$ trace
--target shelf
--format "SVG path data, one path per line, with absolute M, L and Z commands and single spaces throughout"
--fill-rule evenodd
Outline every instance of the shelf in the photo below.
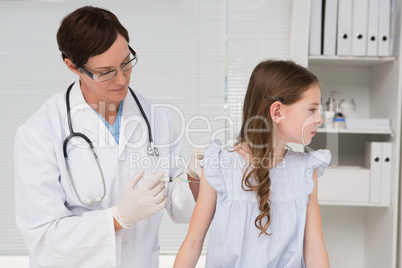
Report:
M 388 135 L 392 135 L 394 131 L 390 130 L 377 130 L 357 129 L 332 129 L 318 128 L 317 131 L 317 133 L 331 133 L 346 134 L 373 134 Z
M 309 64 L 329 65 L 336 66 L 364 66 L 368 67 L 387 63 L 396 61 L 396 56 L 386 57 L 358 57 L 344 56 L 346 57 L 338 56 L 309 56 L 309 61 L 308 59 Z
M 319 201 L 319 205 L 326 206 L 345 206 L 364 207 L 378 207 L 389 208 L 390 206 L 390 204 L 386 203 L 376 203 L 358 202 L 344 202 L 326 201 Z

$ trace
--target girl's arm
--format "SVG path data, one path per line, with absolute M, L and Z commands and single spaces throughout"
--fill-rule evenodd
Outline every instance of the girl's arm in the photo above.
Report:
M 309 201 L 307 207 L 307 216 L 305 229 L 304 248 L 304 255 L 306 266 L 308 268 L 312 268 L 317 267 L 322 268 L 329 267 L 329 261 L 327 251 L 324 242 L 322 228 L 321 215 L 319 206 L 318 202 L 318 198 L 317 173 L 316 168 L 313 173 L 314 188 L 312 192 L 309 196 Z
M 201 253 L 204 240 L 210 224 L 214 215 L 216 203 L 217 195 L 215 190 L 206 180 L 204 172 L 202 172 L 199 194 L 190 223 L 188 232 L 186 237 L 178 252 L 174 265 L 175 268 L 186 267 L 184 268 L 195 267 Z

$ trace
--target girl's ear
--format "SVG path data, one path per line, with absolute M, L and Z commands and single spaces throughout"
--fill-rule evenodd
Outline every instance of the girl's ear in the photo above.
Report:
M 283 104 L 280 101 L 276 101 L 271 105 L 270 110 L 270 114 L 272 119 L 276 124 L 280 124 L 283 119 L 286 119 L 284 108 L 285 108 Z
M 79 71 L 76 66 L 77 65 L 73 64 L 71 60 L 67 58 L 65 58 L 64 61 L 68 68 L 74 73 L 78 75 L 79 75 Z

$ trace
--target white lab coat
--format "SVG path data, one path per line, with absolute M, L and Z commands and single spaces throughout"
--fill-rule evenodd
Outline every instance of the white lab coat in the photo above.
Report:
M 163 168 L 168 176 L 178 176 L 184 172 L 184 162 L 178 158 L 179 148 L 172 121 L 166 109 L 160 107 L 151 112 L 151 103 L 136 93 L 150 122 L 155 143 L 160 153 L 160 157 L 149 157 L 147 153 L 148 139 L 148 132 L 144 121 L 132 95 L 128 92 L 123 105 L 119 145 L 114 139 L 94 110 L 85 102 L 77 80 L 71 91 L 70 98 L 73 131 L 85 134 L 93 143 L 104 174 L 106 186 L 106 196 L 101 202 L 91 206 L 84 206 L 77 199 L 68 175 L 63 154 L 63 141 L 69 134 L 66 113 L 65 91 L 52 97 L 23 125 L 17 131 L 15 142 L 15 193 L 16 221 L 29 249 L 31 267 L 135 267 L 146 268 L 159 266 L 158 230 L 162 219 L 163 211 L 147 219 L 136 223 L 130 228 L 115 233 L 111 207 L 118 203 L 124 184 L 141 168 L 145 169 L 146 175 L 150 175 Z M 68 145 L 68 155 L 74 181 L 81 197 L 84 201 L 88 198 L 94 199 L 103 193 L 102 183 L 96 163 L 86 145 L 74 138 Z M 183 223 L 190 220 L 195 203 L 188 184 L 167 184 L 168 203 L 166 208 L 173 221 Z

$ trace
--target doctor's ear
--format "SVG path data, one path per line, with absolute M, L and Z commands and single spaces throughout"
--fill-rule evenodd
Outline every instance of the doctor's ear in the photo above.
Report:
M 64 61 L 68 68 L 73 72 L 78 75 L 79 73 L 79 71 L 76 66 L 70 59 L 66 58 L 65 57 Z
M 280 124 L 281 121 L 285 119 L 286 119 L 285 112 L 285 108 L 283 104 L 279 101 L 277 101 L 273 103 L 270 108 L 270 115 L 272 119 L 276 124 Z

